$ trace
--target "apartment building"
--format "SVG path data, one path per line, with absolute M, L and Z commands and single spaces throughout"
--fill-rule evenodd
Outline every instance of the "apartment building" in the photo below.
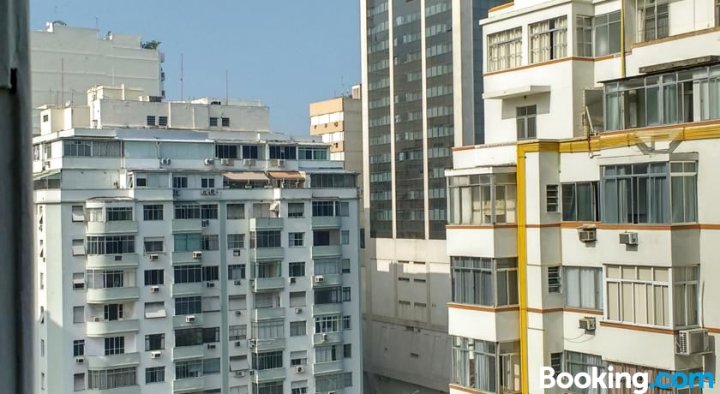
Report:
M 32 100 L 32 108 L 44 106 L 55 107 L 65 107 L 67 102 L 71 105 L 82 105 L 85 101 L 88 88 L 98 85 L 120 86 L 125 85 L 141 89 L 149 96 L 164 96 L 164 73 L 161 66 L 165 56 L 154 43 L 143 42 L 140 36 L 107 32 L 103 37 L 97 29 L 69 26 L 61 21 L 47 22 L 45 30 L 34 30 L 30 33 Z M 33 134 L 40 134 L 39 109 L 33 111 Z
M 357 175 L 329 158 L 329 146 L 316 138 L 296 138 L 268 131 L 268 108 L 260 103 L 210 99 L 191 102 L 151 102 L 139 91 L 118 87 L 100 87 L 89 90 L 87 106 L 42 111 L 42 134 L 33 140 L 37 286 L 37 392 L 140 393 L 250 393 L 255 394 L 362 393 L 362 364 L 360 315 Z
M 712 279 L 720 277 L 715 261 L 720 243 L 720 212 L 714 204 L 720 172 L 716 162 L 720 139 L 720 51 L 719 4 L 716 0 L 640 1 L 553 1 L 519 0 L 493 9 L 482 22 L 485 51 L 485 144 L 454 148 L 454 169 L 447 171 L 449 208 L 446 249 L 452 266 L 452 300 L 449 306 L 449 333 L 452 338 L 452 372 L 450 393 L 490 393 L 601 392 L 575 386 L 565 390 L 541 388 L 541 367 L 552 366 L 556 372 L 589 372 L 592 367 L 619 372 L 647 372 L 652 379 L 663 371 L 717 371 L 717 337 L 720 332 L 720 314 L 712 301 L 720 297 Z M 700 391 L 651 389 L 651 393 L 688 393 Z M 716 384 L 704 393 L 719 392 Z
M 366 367 L 369 391 L 375 393 L 427 393 L 446 392 L 450 371 L 450 341 L 447 335 L 447 303 L 450 299 L 449 260 L 445 252 L 446 198 L 446 182 L 444 171 L 452 166 L 451 147 L 482 142 L 482 60 L 481 27 L 475 22 L 484 17 L 494 1 L 450 0 L 362 0 L 361 5 L 364 179 L 364 199 L 365 219 L 369 226 L 363 280 L 365 293 L 364 312 L 366 327 Z

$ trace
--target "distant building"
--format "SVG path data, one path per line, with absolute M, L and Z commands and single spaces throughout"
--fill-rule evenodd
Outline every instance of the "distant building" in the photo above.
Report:
M 342 168 L 342 163 L 329 160 L 329 147 L 318 138 L 299 138 L 268 132 L 268 108 L 259 102 L 203 99 L 190 102 L 156 102 L 139 90 L 97 86 L 89 91 L 87 106 L 43 110 L 42 134 L 34 138 L 33 154 L 38 305 L 37 392 L 148 393 L 206 393 L 261 394 L 335 392 L 362 394 L 362 359 L 359 275 L 357 174 Z
M 123 85 L 136 89 L 141 89 L 149 96 L 164 96 L 164 73 L 161 66 L 165 56 L 153 45 L 148 45 L 144 48 L 140 36 L 113 33 L 109 32 L 103 37 L 99 37 L 100 32 L 95 29 L 71 27 L 60 21 L 48 22 L 45 30 L 30 32 L 31 58 L 32 107 L 36 108 L 45 105 L 57 107 L 65 107 L 67 103 L 74 105 L 85 104 L 87 90 L 95 85 L 118 86 Z M 39 134 L 39 110 L 33 113 L 34 134 Z

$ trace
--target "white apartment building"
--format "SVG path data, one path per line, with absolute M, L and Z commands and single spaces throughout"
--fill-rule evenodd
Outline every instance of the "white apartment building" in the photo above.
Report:
M 362 393 L 362 362 L 359 279 L 358 192 L 355 173 L 342 169 L 342 163 L 328 160 L 329 147 L 316 138 L 295 138 L 268 131 L 267 107 L 255 102 L 226 105 L 212 99 L 183 103 L 141 102 L 142 92 L 120 88 L 99 87 L 89 91 L 88 106 L 43 110 L 42 134 L 34 138 L 34 169 L 37 285 L 37 387 L 39 393 L 249 393 L 253 394 Z
M 648 372 L 651 379 L 661 372 L 706 370 L 717 374 L 717 342 L 720 331 L 720 311 L 712 302 L 720 298 L 720 290 L 712 284 L 720 275 L 716 261 L 720 242 L 720 211 L 715 204 L 720 176 L 717 160 L 720 143 L 720 7 L 718 0 L 558 1 L 518 0 L 493 9 L 482 22 L 485 50 L 485 144 L 453 149 L 454 169 L 447 171 L 449 210 L 446 248 L 451 262 L 453 295 L 449 308 L 449 330 L 453 343 L 451 393 L 487 393 L 600 392 L 578 388 L 545 390 L 541 388 L 541 367 L 552 366 L 558 372 L 588 372 L 592 367 L 619 372 Z M 694 393 L 700 390 L 653 390 L 649 393 Z M 720 393 L 717 382 L 703 393 Z
M 164 97 L 164 73 L 161 66 L 165 56 L 157 48 L 142 41 L 140 36 L 108 32 L 102 37 L 97 29 L 69 26 L 60 21 L 47 22 L 45 30 L 33 30 L 30 34 L 32 102 L 33 108 L 44 106 L 55 107 L 65 107 L 67 102 L 71 105 L 81 105 L 85 102 L 88 88 L 98 85 L 120 86 L 125 85 L 141 89 L 149 96 Z M 33 112 L 33 133 L 39 135 L 39 108 Z

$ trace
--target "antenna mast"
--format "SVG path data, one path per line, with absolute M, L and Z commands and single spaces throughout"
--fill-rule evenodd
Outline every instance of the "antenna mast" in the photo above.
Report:
M 181 53 L 180 75 L 180 89 L 181 101 L 185 100 L 184 99 L 184 54 Z

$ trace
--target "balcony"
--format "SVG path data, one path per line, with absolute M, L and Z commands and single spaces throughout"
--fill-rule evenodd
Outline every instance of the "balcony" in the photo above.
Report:
M 86 234 L 103 234 L 122 233 L 126 234 L 131 233 L 136 233 L 138 230 L 138 225 L 136 221 L 108 221 L 104 222 L 87 222 L 86 227 Z
M 284 226 L 284 218 L 250 218 L 249 221 L 249 230 L 252 231 L 277 230 L 282 230 Z
M 278 308 L 260 308 L 252 310 L 252 320 L 256 321 L 263 320 L 277 319 L 281 319 L 285 317 L 285 308 L 280 307 Z
M 254 261 L 271 260 L 282 260 L 284 257 L 284 252 L 283 248 L 277 247 L 279 248 L 256 248 L 250 249 L 251 257 Z
M 254 340 L 255 351 L 278 350 L 283 350 L 286 346 L 286 342 L 285 338 L 274 338 L 272 339 L 258 339 Z
M 251 280 L 252 286 L 252 290 L 255 292 L 283 289 L 285 285 L 286 279 L 283 277 L 276 277 L 272 278 L 256 278 Z
M 203 358 L 205 354 L 205 345 L 201 344 L 201 345 L 192 346 L 188 346 L 174 347 L 172 350 L 172 356 L 173 360 L 179 360 L 199 358 Z
M 453 225 L 447 226 L 447 250 L 451 255 L 466 256 L 484 256 L 500 258 L 517 256 L 517 226 L 513 224 L 502 224 L 498 225 L 477 226 Z
M 188 295 L 201 295 L 205 286 L 205 282 L 196 282 L 194 283 L 177 283 L 172 285 L 172 296 L 174 297 Z
M 111 389 L 106 389 L 102 390 L 98 389 L 88 389 L 82 393 L 91 394 L 141 394 L 141 386 L 137 385 L 133 386 L 128 386 Z
M 134 353 L 128 353 L 105 356 L 85 356 L 88 368 L 93 369 L 99 369 L 116 368 L 134 366 L 140 364 L 140 353 L 136 352 Z
M 199 263 L 202 259 L 202 254 L 196 255 L 194 251 L 189 251 L 185 252 L 172 252 L 172 264 L 187 263 Z
M 317 258 L 321 258 L 340 257 L 342 254 L 342 246 L 338 244 L 339 245 L 334 245 L 312 246 L 312 256 L 315 260 Z
M 88 255 L 87 257 L 86 268 L 92 269 L 96 268 L 98 269 L 132 267 L 137 267 L 139 260 L 137 253 L 128 253 L 126 254 L 120 254 Z
M 202 392 L 205 388 L 205 378 L 201 376 L 199 377 L 194 377 L 181 379 L 177 379 L 173 381 L 173 393 L 185 393 Z
M 254 378 L 253 380 L 257 383 L 261 383 L 283 379 L 286 377 L 286 368 L 273 368 L 275 369 L 256 370 L 254 374 Z
M 116 288 L 88 289 L 86 296 L 87 303 L 93 304 L 94 303 L 104 303 L 116 301 L 133 301 L 139 298 L 139 287 L 118 287 Z
M 343 334 L 342 330 L 337 332 L 317 333 L 313 335 L 313 345 L 315 346 L 332 344 L 343 343 Z
M 340 216 L 317 216 L 312 218 L 312 229 L 336 229 L 340 228 L 342 224 L 342 220 Z
M 313 315 L 341 314 L 343 313 L 343 303 L 329 303 L 327 304 L 316 304 L 312 305 Z
M 342 360 L 336 361 L 317 363 L 313 364 L 313 373 L 316 375 L 321 374 L 325 374 L 341 372 L 344 370 L 344 364 Z
M 341 274 L 324 274 L 322 275 L 314 275 L 312 282 L 313 288 L 318 288 L 332 286 L 340 286 L 343 282 Z
M 201 232 L 203 228 L 201 219 L 174 219 L 172 222 L 172 228 L 173 232 Z
M 462 336 L 469 338 L 475 338 L 487 341 L 496 342 L 516 341 L 519 340 L 519 314 L 517 306 L 509 306 L 496 308 L 462 304 L 454 304 L 452 303 L 448 305 L 448 313 L 450 332 L 451 335 Z
M 197 314 L 185 315 L 177 315 L 173 316 L 173 328 L 182 328 L 201 327 L 203 323 L 203 316 L 201 312 Z
M 139 320 L 135 319 L 104 321 L 93 321 L 92 319 L 86 322 L 87 337 L 100 337 L 108 335 L 140 331 L 139 330 Z

